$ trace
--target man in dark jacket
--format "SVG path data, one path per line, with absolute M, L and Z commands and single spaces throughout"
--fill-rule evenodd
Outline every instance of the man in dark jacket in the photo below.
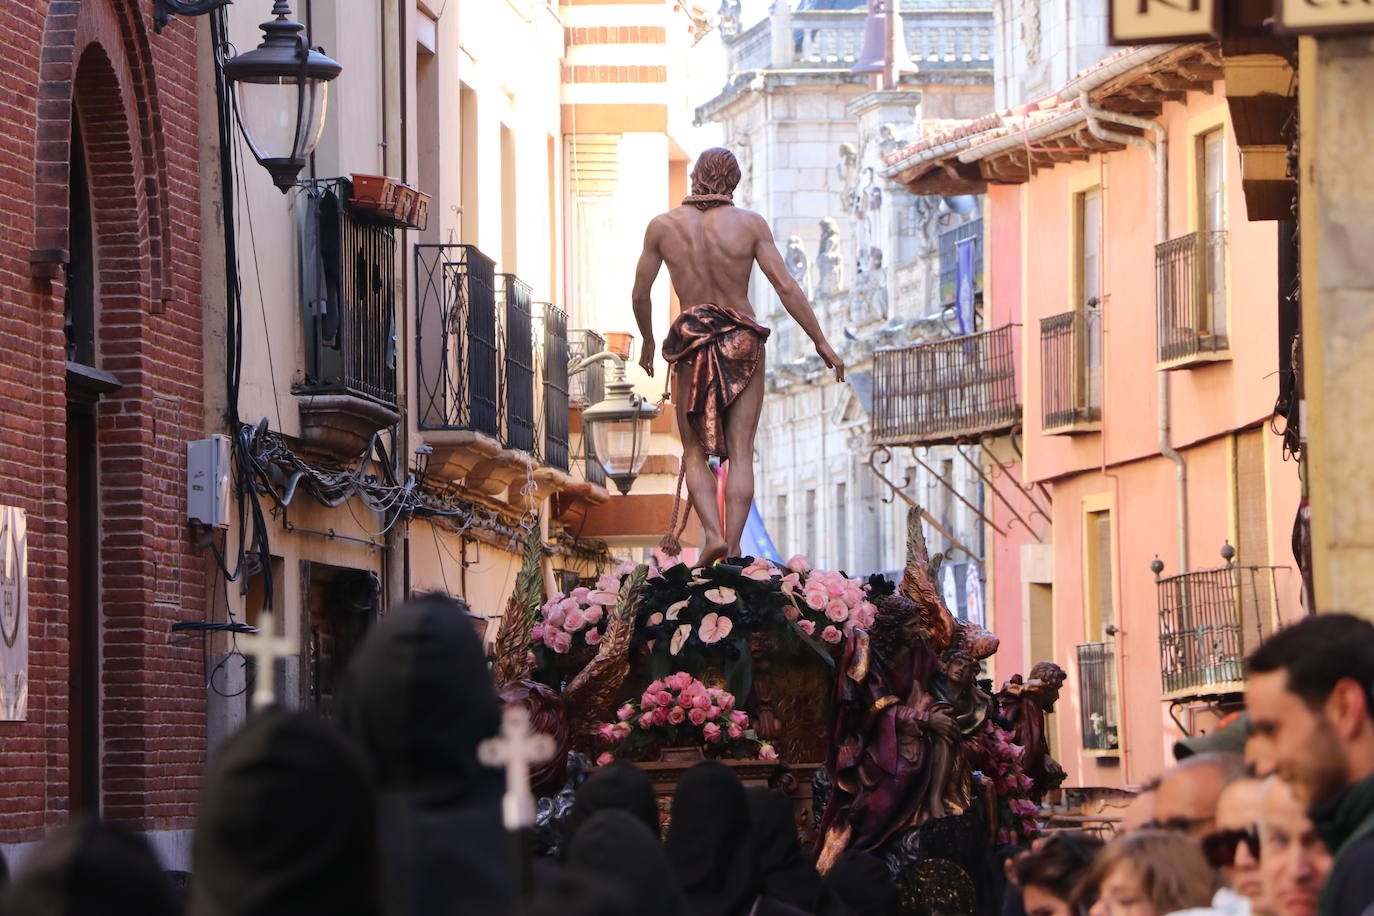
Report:
M 1374 693 L 1374 623 L 1348 614 L 1320 614 L 1279 631 L 1262 644 L 1251 659 L 1245 695 L 1251 722 L 1251 738 L 1247 750 L 1260 776 L 1277 773 L 1311 811 L 1311 817 L 1336 860 L 1320 899 L 1319 916 L 1359 916 L 1374 904 Z

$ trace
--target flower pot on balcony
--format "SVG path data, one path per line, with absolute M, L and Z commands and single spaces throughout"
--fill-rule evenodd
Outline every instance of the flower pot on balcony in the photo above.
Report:
M 416 229 L 424 229 L 427 224 L 428 212 L 431 199 L 430 195 L 416 191 L 414 201 L 405 220 Z
M 623 359 L 629 359 L 633 339 L 633 335 L 625 332 L 609 332 L 605 335 L 607 350 L 618 355 Z
M 408 221 L 418 193 L 414 188 L 398 182 L 394 188 L 389 204 L 389 215 L 400 221 Z
M 380 209 L 390 203 L 397 181 L 384 176 L 364 174 L 352 174 L 351 179 L 353 187 L 353 201 L 355 205 L 371 209 Z

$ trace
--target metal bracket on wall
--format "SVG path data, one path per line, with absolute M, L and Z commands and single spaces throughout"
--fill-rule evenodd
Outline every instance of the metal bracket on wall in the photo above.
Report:
M 1020 523 L 1037 542 L 1043 543 L 1043 540 L 1029 522 L 1004 495 L 992 477 L 984 472 L 982 466 L 967 455 L 961 446 L 955 445 L 954 449 L 993 494 L 1014 517 L 1013 521 Z M 1028 493 L 1017 484 L 1016 485 L 1026 496 L 1032 507 L 1030 514 L 1032 519 L 1038 514 L 1049 523 L 1050 519 L 1038 506 Z M 995 465 L 1002 467 L 995 457 L 991 456 L 987 448 L 983 448 L 984 454 L 988 455 Z M 1010 480 L 1010 474 L 1003 467 L 1003 476 Z
M 224 6 L 232 4 L 233 0 L 154 0 L 154 23 L 156 32 L 160 34 L 173 16 L 192 17 L 204 15 Z
M 1038 513 L 1049 522 L 1048 507 L 1053 502 L 1052 498 L 1042 482 L 1037 482 L 1032 485 L 1022 485 L 1012 477 L 1007 466 L 995 457 L 994 452 L 982 441 L 985 453 L 992 459 L 995 467 L 994 476 L 999 472 L 1005 475 L 1011 483 L 1019 489 L 1028 497 Z M 1020 431 L 1019 427 L 1007 437 L 1019 460 L 1023 460 L 1024 456 L 1018 438 Z M 1046 508 L 1041 508 L 1033 495 L 1037 490 L 1046 503 Z
M 942 524 L 914 499 L 905 492 L 905 488 L 910 485 L 910 480 L 903 485 L 899 485 L 885 475 L 879 468 L 877 462 L 881 454 L 881 463 L 886 464 L 892 460 L 892 452 L 888 447 L 880 445 L 874 448 L 869 457 L 868 464 L 873 473 L 890 488 L 895 495 L 900 497 L 920 514 L 921 518 L 948 541 L 953 548 L 961 551 L 981 566 L 983 562 L 982 557 L 971 550 L 944 528 Z M 886 503 L 892 499 L 885 499 Z

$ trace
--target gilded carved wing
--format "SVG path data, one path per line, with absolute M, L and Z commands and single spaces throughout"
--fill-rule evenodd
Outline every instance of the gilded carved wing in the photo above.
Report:
M 958 628 L 957 622 L 945 605 L 936 584 L 922 528 L 920 508 L 912 507 L 908 512 L 907 526 L 908 534 L 906 564 L 897 590 L 899 595 L 919 605 L 931 648 L 938 652 L 949 646 L 954 641 Z
M 563 695 L 570 718 L 570 733 L 574 740 L 595 732 L 598 723 L 608 718 L 630 669 L 630 649 L 634 626 L 635 610 L 641 589 L 647 577 L 648 567 L 640 564 L 622 583 L 619 602 L 613 612 L 605 634 L 595 656 L 564 688 Z
M 543 546 L 539 531 L 536 527 L 527 536 L 521 570 L 517 576 L 516 583 L 495 640 L 495 659 L 491 676 L 497 688 L 530 678 L 532 666 L 529 661 L 529 649 L 534 621 L 544 599 L 542 566 Z

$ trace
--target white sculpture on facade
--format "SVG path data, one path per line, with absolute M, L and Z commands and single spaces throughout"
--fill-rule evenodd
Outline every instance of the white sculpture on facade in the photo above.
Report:
M 820 221 L 821 235 L 817 260 L 818 274 L 818 294 L 824 296 L 832 296 L 837 294 L 843 289 L 843 273 L 838 224 L 833 217 L 825 217 Z
M 808 273 L 809 273 L 809 259 L 804 249 L 801 237 L 793 234 L 788 239 L 784 260 L 789 273 L 797 282 L 807 296 L 811 295 Z

